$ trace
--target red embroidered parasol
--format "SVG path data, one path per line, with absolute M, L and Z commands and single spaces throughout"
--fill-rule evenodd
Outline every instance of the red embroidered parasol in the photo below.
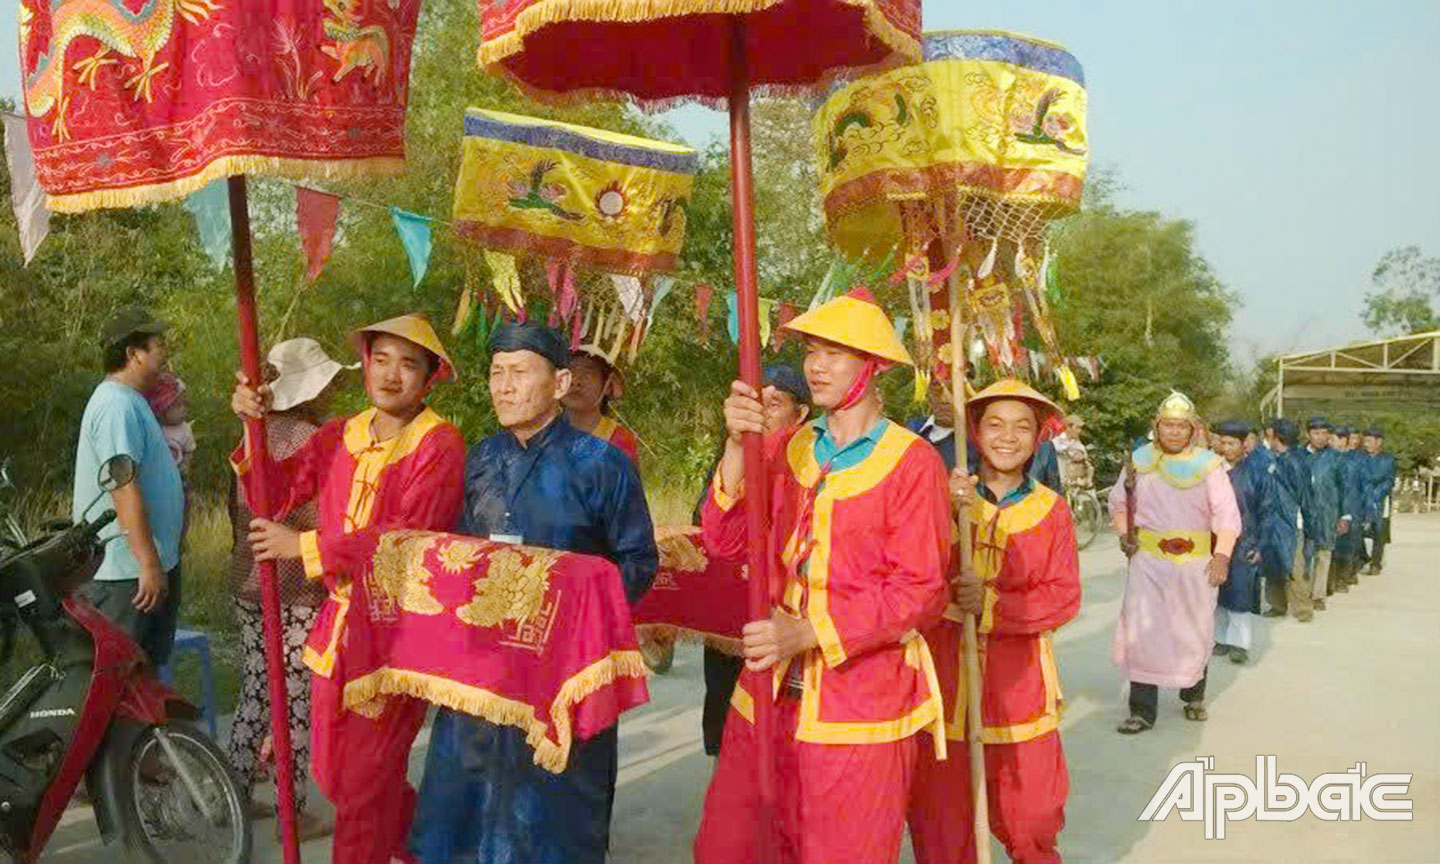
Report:
M 20 66 L 37 175 L 53 211 L 72 212 L 145 204 L 183 197 L 219 178 L 229 178 L 241 367 L 253 382 L 261 379 L 245 173 L 269 174 L 298 180 L 395 174 L 404 170 L 404 126 L 411 52 L 421 0 L 117 0 L 67 3 L 21 0 L 19 7 Z M 299 862 L 293 803 L 293 753 L 289 733 L 278 593 L 273 564 L 261 564 L 263 621 L 284 862 Z M 262 421 L 246 423 L 254 453 L 267 454 Z M 269 515 L 271 498 L 262 482 L 250 490 L 260 515 Z
M 752 87 L 812 93 L 835 77 L 918 61 L 921 0 L 482 0 L 481 65 L 512 80 L 531 97 L 544 101 L 574 101 L 600 96 L 626 98 L 653 110 L 691 99 L 713 105 L 727 104 L 730 111 L 735 280 L 739 309 L 741 378 L 758 391 L 761 381 L 748 101 Z M 765 574 L 768 505 L 760 436 L 747 434 L 745 454 L 750 574 Z M 762 802 L 774 800 L 770 706 L 762 703 L 756 711 Z M 772 607 L 770 578 L 750 579 L 749 618 L 768 618 Z

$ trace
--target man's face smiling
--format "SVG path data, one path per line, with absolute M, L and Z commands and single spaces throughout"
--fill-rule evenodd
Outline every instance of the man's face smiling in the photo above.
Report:
M 807 350 L 804 362 L 804 371 L 815 407 L 829 411 L 839 406 L 864 367 L 865 361 L 864 355 L 832 342 L 812 337 L 807 342 Z
M 986 404 L 977 426 L 977 446 L 986 462 L 998 472 L 1007 474 L 1022 470 L 1034 453 L 1038 434 L 1038 423 L 1035 409 L 1025 401 L 1012 399 L 996 399 Z

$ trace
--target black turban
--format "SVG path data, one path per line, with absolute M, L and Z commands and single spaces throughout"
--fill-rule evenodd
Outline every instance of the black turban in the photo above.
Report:
M 537 323 L 503 323 L 492 332 L 489 342 L 489 352 L 492 357 L 497 353 L 526 350 L 537 354 L 549 361 L 555 369 L 563 369 L 568 367 L 570 353 L 565 339 L 556 330 Z
M 1297 446 L 1299 438 L 1299 430 L 1297 424 L 1292 420 L 1283 418 L 1275 421 L 1274 428 L 1277 437 L 1289 447 Z
M 1239 420 L 1228 420 L 1218 424 L 1215 428 L 1216 435 L 1224 437 L 1230 437 L 1243 440 L 1253 431 L 1251 426 L 1247 422 Z

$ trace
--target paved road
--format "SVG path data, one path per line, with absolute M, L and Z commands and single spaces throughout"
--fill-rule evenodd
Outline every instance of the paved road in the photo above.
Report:
M 1073 783 L 1061 849 L 1068 862 L 1159 864 L 1187 862 L 1440 862 L 1440 745 L 1435 730 L 1440 707 L 1440 590 L 1435 578 L 1440 550 L 1440 515 L 1397 517 L 1388 571 L 1333 601 L 1313 623 L 1263 621 L 1251 665 L 1242 669 L 1222 660 L 1211 665 L 1209 722 L 1200 725 L 1183 720 L 1174 693 L 1164 694 L 1157 729 L 1136 738 L 1121 737 L 1113 729 L 1122 716 L 1124 685 L 1107 654 L 1123 588 L 1123 574 L 1114 540 L 1103 539 L 1082 555 L 1086 599 L 1080 617 L 1055 638 L 1068 708 L 1062 727 Z M 700 657 L 697 649 L 683 647 L 670 674 L 651 681 L 652 702 L 622 722 L 620 781 L 611 860 L 620 864 L 685 864 L 711 766 L 699 742 Z M 1214 771 L 1253 774 L 1256 754 L 1275 754 L 1280 770 L 1307 779 L 1366 763 L 1368 772 L 1413 772 L 1414 822 L 1322 822 L 1310 815 L 1295 823 L 1249 821 L 1230 825 L 1226 840 L 1205 840 L 1202 823 L 1171 817 L 1163 823 L 1139 823 L 1138 814 L 1177 762 L 1214 755 Z M 74 808 L 44 860 L 64 864 L 107 864 L 114 859 L 97 842 L 88 809 Z M 256 825 L 258 862 L 279 862 L 269 821 Z M 330 862 L 328 844 L 318 841 L 302 849 L 306 864 Z M 423 759 L 423 736 L 412 761 L 412 776 L 418 778 Z

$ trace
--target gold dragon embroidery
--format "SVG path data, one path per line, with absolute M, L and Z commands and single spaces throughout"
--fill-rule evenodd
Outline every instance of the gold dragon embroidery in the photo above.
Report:
M 507 547 L 492 552 L 486 570 L 475 581 L 476 594 L 471 601 L 458 609 L 456 614 L 464 623 L 478 627 L 494 627 L 509 621 L 525 621 L 539 612 L 548 589 L 550 570 L 564 553 L 553 550 Z
M 155 63 L 156 56 L 171 40 L 177 29 L 177 17 L 193 25 L 205 20 L 222 7 L 214 0 L 150 0 L 133 13 L 119 0 L 66 0 L 54 4 L 51 11 L 51 35 L 34 70 L 27 70 L 25 83 L 26 101 L 32 116 L 43 117 L 53 109 L 52 132 L 60 142 L 71 138 L 65 120 L 71 97 L 64 90 L 66 68 L 78 73 L 77 85 L 95 88 L 101 69 L 122 64 L 122 58 L 139 60 L 139 67 L 123 83 L 137 101 L 153 102 L 153 80 L 170 67 L 170 63 Z M 78 37 L 91 37 L 102 43 L 99 51 L 67 67 L 69 47 Z M 21 5 L 22 34 L 27 49 L 33 11 Z
M 430 591 L 429 582 L 434 577 L 425 564 L 426 556 L 441 537 L 428 532 L 396 531 L 383 534 L 374 555 L 371 579 L 375 589 L 372 602 L 382 599 L 407 612 L 423 615 L 438 615 L 445 609 Z
M 323 32 L 334 43 L 322 46 L 321 51 L 340 63 L 331 80 L 338 82 L 354 71 L 359 70 L 376 85 L 383 84 L 389 64 L 390 39 L 386 27 L 379 25 L 363 25 L 362 0 L 323 0 L 326 16 L 323 22 Z M 398 4 L 391 0 L 390 6 L 393 10 Z

